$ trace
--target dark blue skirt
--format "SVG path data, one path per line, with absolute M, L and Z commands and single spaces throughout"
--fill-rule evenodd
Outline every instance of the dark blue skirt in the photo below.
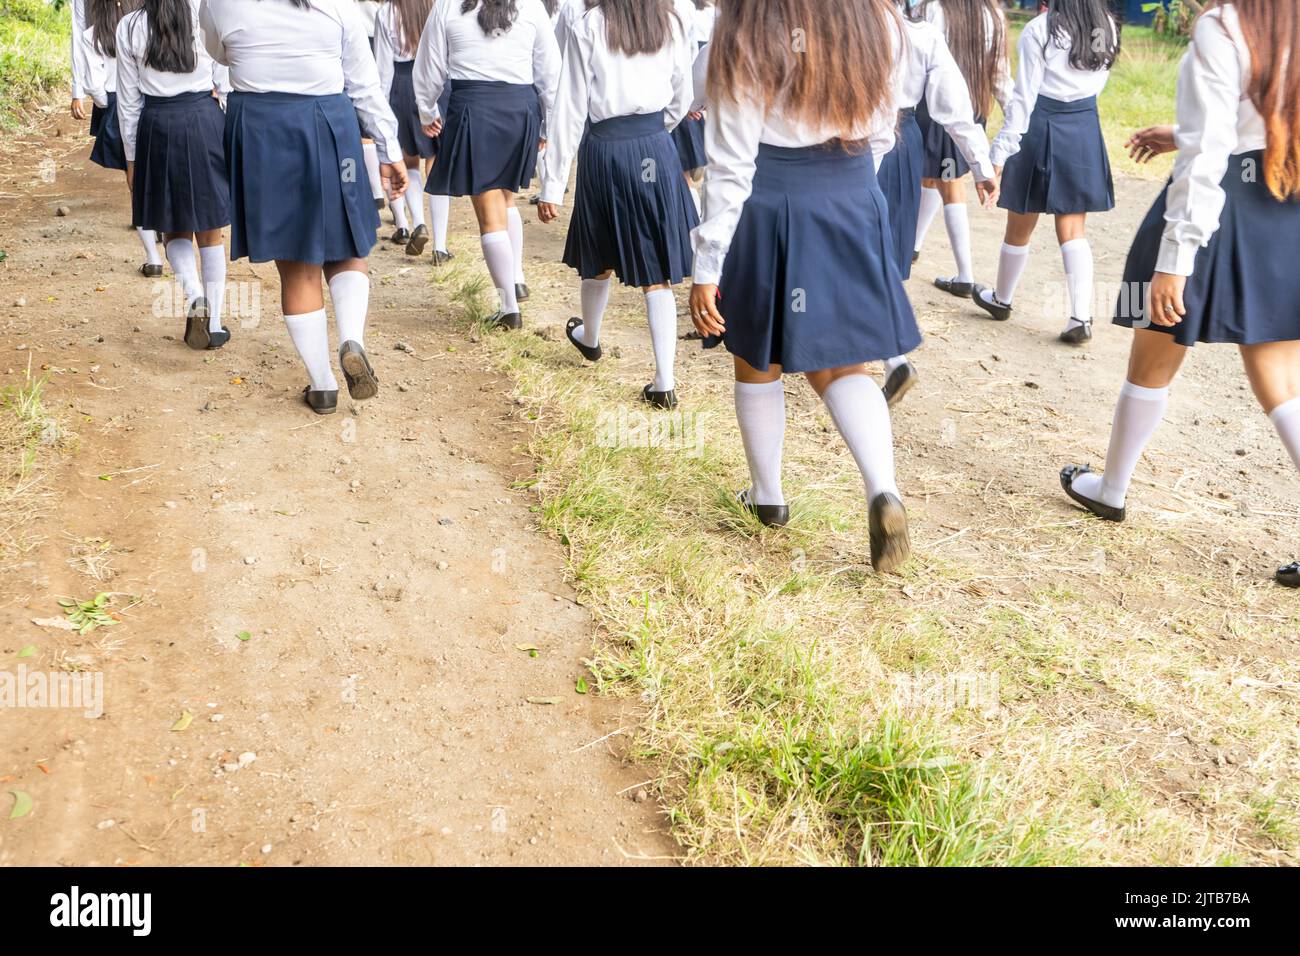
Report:
M 690 171 L 705 167 L 707 163 L 704 134 L 705 120 L 692 120 L 689 116 L 682 120 L 672 132 L 672 136 L 683 170 Z
M 614 118 L 590 125 L 579 158 L 575 200 L 563 260 L 585 279 L 595 278 L 612 269 L 624 285 L 641 288 L 664 283 L 675 284 L 691 274 L 693 260 L 689 232 L 699 223 L 696 209 L 685 182 L 676 150 L 664 124 L 663 112 Z M 646 169 L 656 170 L 647 178 Z
M 999 206 L 1015 213 L 1077 214 L 1110 211 L 1115 205 L 1111 168 L 1099 121 L 1095 96 L 1069 103 L 1039 96 L 1017 153 L 1007 160 L 1003 173 Z
M 776 363 L 786 372 L 806 372 L 867 362 L 910 353 L 922 340 L 896 264 L 885 199 L 877 185 L 871 153 L 850 153 L 839 147 L 783 148 L 762 144 L 758 154 L 752 194 L 745 205 L 723 267 L 719 306 L 728 326 L 723 341 L 729 351 L 760 371 Z M 705 348 L 717 345 L 717 339 L 705 339 Z
M 877 176 L 880 188 L 888 206 L 893 245 L 901 277 L 905 279 L 910 278 L 918 219 L 925 155 L 922 134 L 913 109 L 900 110 L 896 146 L 882 160 Z
M 427 159 L 438 156 L 442 136 L 431 138 L 424 133 L 421 122 L 413 82 L 413 71 L 414 61 L 399 61 L 394 63 L 394 75 L 389 97 L 389 103 L 397 119 L 399 140 L 403 154 Z M 439 111 L 445 125 L 451 94 L 450 84 L 446 84 L 438 101 Z
M 426 184 L 426 192 L 434 195 L 473 196 L 498 188 L 517 193 L 529 184 L 536 173 L 541 126 L 540 102 L 535 87 L 494 81 L 451 80 L 451 96 L 444 118 L 439 159 Z
M 132 195 L 133 226 L 168 233 L 196 232 L 222 228 L 230 224 L 230 186 L 224 149 L 224 112 L 208 90 L 167 97 L 145 96 L 139 123 Z
M 924 151 L 923 178 L 954 181 L 962 178 L 970 172 L 970 167 L 961 151 L 941 124 L 931 118 L 926 103 L 924 99 L 915 107 L 915 118 L 921 135 Z M 987 122 L 983 117 L 977 120 L 982 127 Z
M 117 98 L 115 93 L 111 92 L 107 94 L 108 105 L 104 109 L 94 105 L 92 111 L 91 132 L 94 137 L 94 143 L 90 157 L 91 161 L 107 169 L 126 170 L 125 148 L 120 133 L 116 104 Z
M 1269 191 L 1262 177 L 1264 151 L 1234 154 L 1221 185 L 1227 194 L 1219 228 L 1206 247 L 1199 250 L 1183 296 L 1188 314 L 1173 328 L 1150 324 L 1146 317 L 1146 293 L 1156 267 L 1164 231 L 1168 185 L 1162 191 L 1139 228 L 1126 263 L 1114 324 L 1132 328 L 1149 328 L 1171 334 L 1178 343 L 1189 348 L 1199 342 L 1250 345 L 1270 342 L 1300 340 L 1300 271 L 1295 250 L 1300 249 L 1300 203 L 1278 201 Z
M 282 93 L 233 93 L 229 96 L 225 130 L 225 145 L 231 185 L 231 261 L 247 257 L 254 262 L 277 260 L 321 264 L 365 257 L 374 245 L 379 219 L 365 169 L 359 128 L 350 99 L 345 95 L 316 96 Z

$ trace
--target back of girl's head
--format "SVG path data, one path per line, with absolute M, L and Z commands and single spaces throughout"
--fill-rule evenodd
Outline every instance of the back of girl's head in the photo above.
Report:
M 859 139 L 873 117 L 892 99 L 893 42 L 902 27 L 892 0 L 717 0 L 718 12 L 709 61 L 708 96 L 714 103 L 755 101 L 766 107 L 778 106 L 786 118 L 829 132 L 828 138 Z
M 174 73 L 190 73 L 195 69 L 197 61 L 195 41 L 195 26 L 190 0 L 143 0 L 144 20 L 148 35 L 144 59 L 144 63 L 155 70 Z
M 404 56 L 413 56 L 417 50 L 422 32 L 433 6 L 433 0 L 388 0 L 395 12 L 396 37 L 397 51 Z
M 997 75 L 1005 58 L 1007 45 L 1004 21 L 994 0 L 929 0 L 941 5 L 944 15 L 946 41 L 967 83 L 977 116 L 986 117 L 990 114 L 994 97 Z M 923 12 L 923 6 L 918 8 L 918 13 Z
M 1121 43 L 1119 26 L 1109 12 L 1107 0 L 1048 0 L 1049 32 L 1058 43 L 1069 48 L 1069 62 L 1075 69 L 1091 71 L 1111 69 L 1119 55 Z
M 518 15 L 518 0 L 462 0 L 461 13 L 467 13 L 478 7 L 477 20 L 484 33 L 490 35 L 507 32 L 511 29 Z
M 671 0 L 585 0 L 586 9 L 600 8 L 606 21 L 606 42 L 610 50 L 630 56 L 641 54 L 653 54 L 664 48 L 672 40 L 672 23 L 677 20 L 681 29 L 685 30 L 685 24 L 680 24 Z
M 87 27 L 92 31 L 93 46 L 101 55 L 113 58 L 117 57 L 116 38 L 116 29 L 122 17 L 140 7 L 140 0 L 87 0 L 85 11 Z

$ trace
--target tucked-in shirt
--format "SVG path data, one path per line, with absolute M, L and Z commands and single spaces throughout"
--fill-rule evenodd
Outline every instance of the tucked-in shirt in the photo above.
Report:
M 116 58 L 106 56 L 96 47 L 93 28 L 88 28 L 83 31 L 83 48 L 85 57 L 86 71 L 83 81 L 85 94 L 91 97 L 94 103 L 102 109 L 108 105 L 107 94 L 116 92 L 117 84 Z
M 750 198 L 760 144 L 791 148 L 817 146 L 834 139 L 868 142 L 877 169 L 882 158 L 894 147 L 897 121 L 896 93 L 903 38 L 900 27 L 890 31 L 893 71 L 888 89 L 875 116 L 861 128 L 853 130 L 816 129 L 784 116 L 779 103 L 768 108 L 755 101 L 710 102 L 705 127 L 706 152 L 709 160 L 703 185 L 703 216 L 701 224 L 691 233 L 695 259 L 694 282 L 704 284 L 718 284 L 745 202 Z M 708 54 L 711 44 L 701 53 Z
M 1003 39 L 1003 53 L 996 67 L 993 79 L 993 97 L 1005 114 L 1010 104 L 1014 87 L 1008 50 L 1009 30 L 1005 14 L 999 7 L 990 12 L 986 7 L 984 17 L 987 49 L 991 50 L 997 42 L 1000 28 L 1000 34 Z M 923 9 L 924 19 L 939 29 L 947 41 L 947 23 L 942 5 L 936 0 L 928 0 Z
M 143 8 L 123 16 L 117 30 L 117 111 L 126 160 L 135 160 L 138 126 L 145 96 L 170 97 L 188 93 L 217 90 L 222 95 L 229 91 L 229 69 L 216 63 L 202 45 L 198 24 L 199 0 L 190 0 L 196 69 L 188 73 L 162 72 L 144 63 L 149 39 L 147 15 Z
M 1198 20 L 1190 46 L 1182 61 L 1177 88 L 1175 141 L 1179 149 L 1167 197 L 1166 222 L 1156 270 L 1189 277 L 1193 272 L 1197 251 L 1208 243 L 1219 227 L 1226 197 L 1222 185 L 1232 156 L 1267 148 L 1267 126 L 1246 93 L 1252 69 L 1251 60 L 1234 5 L 1228 4 L 1211 9 Z
M 71 17 L 72 21 L 70 40 L 72 95 L 72 99 L 83 99 L 86 95 L 86 79 L 88 68 L 85 46 L 86 21 L 85 16 L 85 0 L 73 0 Z
M 589 10 L 566 30 L 563 63 L 543 167 L 541 200 L 558 205 L 563 199 L 571 163 L 588 120 L 594 123 L 617 117 L 664 112 L 666 128 L 674 128 L 688 112 L 693 94 L 692 72 L 695 44 L 688 25 L 670 17 L 670 41 L 657 53 L 631 56 L 610 50 L 607 40 L 607 20 L 599 7 Z
M 904 24 L 908 47 L 899 72 L 898 108 L 914 108 L 924 99 L 931 118 L 947 131 L 971 167 L 977 180 L 990 180 L 996 177 L 990 158 L 989 144 L 986 132 L 975 120 L 968 85 L 949 49 L 942 31 L 931 22 L 906 20 Z
M 518 0 L 516 18 L 509 30 L 491 35 L 485 33 L 478 20 L 479 5 L 463 13 L 461 0 L 438 0 L 422 34 L 414 70 L 414 84 L 422 123 L 430 124 L 439 116 L 437 102 L 448 80 L 494 81 L 518 85 L 536 86 L 545 120 L 552 110 L 561 66 L 561 59 L 554 26 L 541 0 Z
M 1035 104 L 1040 95 L 1066 103 L 1096 96 L 1102 92 L 1110 75 L 1108 70 L 1081 70 L 1070 64 L 1070 43 L 1066 36 L 1051 37 L 1048 14 L 1041 14 L 1025 27 L 1018 44 L 1018 66 L 1013 97 L 1009 106 L 1004 107 L 1005 123 L 993 143 L 992 156 L 994 164 L 1000 167 L 1019 151 L 1021 138 L 1028 128 Z
M 348 95 L 374 139 L 384 163 L 402 162 L 396 120 L 379 86 L 379 78 L 360 10 L 354 0 L 309 0 L 310 6 L 304 10 L 285 0 L 202 0 L 200 19 L 204 45 L 214 60 L 229 67 L 232 90 L 249 93 L 275 92 L 313 96 Z

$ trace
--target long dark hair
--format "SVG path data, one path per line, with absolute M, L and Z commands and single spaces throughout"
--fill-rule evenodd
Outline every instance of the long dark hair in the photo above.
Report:
M 988 117 L 992 109 L 998 74 L 1007 55 L 1007 42 L 1004 19 L 994 0 L 929 0 L 939 3 L 944 13 L 946 41 L 967 84 L 976 116 Z M 918 7 L 917 16 L 922 12 Z
M 116 38 L 116 31 L 121 18 L 139 7 L 139 0 L 87 0 L 85 13 L 87 25 L 93 30 L 93 47 L 102 55 L 109 58 L 117 58 Z
M 542 0 L 543 3 L 548 15 L 553 17 L 556 13 L 558 9 L 560 0 Z
M 1049 0 L 1048 15 L 1049 33 L 1060 45 L 1069 45 L 1069 62 L 1075 69 L 1093 71 L 1110 69 L 1119 56 L 1121 43 L 1119 26 L 1110 15 L 1106 0 Z
M 404 56 L 414 54 L 418 47 L 423 28 L 430 14 L 434 0 L 389 0 L 396 12 L 395 23 L 398 35 L 394 38 L 398 48 L 397 52 Z
M 187 74 L 195 70 L 197 63 L 192 9 L 189 0 L 143 0 L 144 19 L 147 31 L 147 42 L 144 58 L 145 65 L 162 72 Z
M 479 6 L 477 19 L 480 26 L 486 34 L 503 33 L 511 29 L 518 15 L 517 0 L 462 0 L 461 13 L 467 13 Z
M 586 9 L 601 8 L 606 22 L 606 42 L 611 51 L 629 56 L 657 53 L 670 43 L 672 36 L 672 20 L 678 16 L 668 0 L 586 0 Z M 681 24 L 684 32 L 686 24 Z

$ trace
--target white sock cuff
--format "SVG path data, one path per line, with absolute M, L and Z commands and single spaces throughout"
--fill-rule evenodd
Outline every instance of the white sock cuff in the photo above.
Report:
M 169 240 L 165 244 L 165 248 L 170 256 L 174 247 L 184 249 L 188 249 L 192 254 L 194 247 L 192 240 L 187 238 L 178 238 Z
M 1029 245 L 1019 246 L 1012 245 L 1004 242 L 1001 248 L 1001 254 L 1007 256 L 1027 256 L 1029 253 Z
M 1279 405 L 1269 413 L 1269 417 L 1274 423 L 1278 423 L 1291 417 L 1296 415 L 1300 415 L 1300 396 L 1297 396 Z
M 870 376 L 864 372 L 860 374 L 853 374 L 842 376 L 833 380 L 823 392 L 822 397 L 824 403 L 831 398 L 833 392 L 837 393 L 849 389 L 855 389 L 868 387 L 878 392 L 880 391 L 879 387 Z M 854 384 L 856 380 L 859 384 Z
M 1126 380 L 1121 390 L 1121 396 L 1135 399 L 1149 401 L 1164 401 L 1169 395 L 1171 387 L 1155 388 L 1142 387 Z
M 498 244 L 509 244 L 511 240 L 508 232 L 503 230 L 494 232 L 485 233 L 480 236 L 482 245 L 487 246 Z
M 652 302 L 666 297 L 670 299 L 674 298 L 673 293 L 671 289 L 661 289 L 657 290 L 651 290 L 645 293 L 646 302 Z
M 368 289 L 370 282 L 368 273 L 356 270 L 349 270 L 338 273 L 327 281 L 333 298 L 346 293 L 350 288 L 354 287 L 358 289 L 364 288 Z
M 959 209 L 963 215 L 968 213 L 968 209 L 966 203 L 962 202 L 958 202 L 956 203 L 948 203 L 943 206 L 945 217 L 951 210 L 955 215 Z
M 1068 241 L 1060 245 L 1061 252 L 1064 256 L 1074 251 L 1085 252 L 1090 252 L 1090 244 L 1087 238 L 1080 238 Z
M 737 381 L 735 383 L 735 393 L 739 395 L 742 394 L 761 394 L 767 392 L 772 392 L 783 391 L 783 381 L 779 378 L 774 381 L 761 383 L 748 383 Z
M 309 322 L 323 322 L 327 321 L 327 314 L 325 309 L 321 308 L 312 312 L 299 314 L 285 314 L 284 319 L 287 324 L 305 324 Z

